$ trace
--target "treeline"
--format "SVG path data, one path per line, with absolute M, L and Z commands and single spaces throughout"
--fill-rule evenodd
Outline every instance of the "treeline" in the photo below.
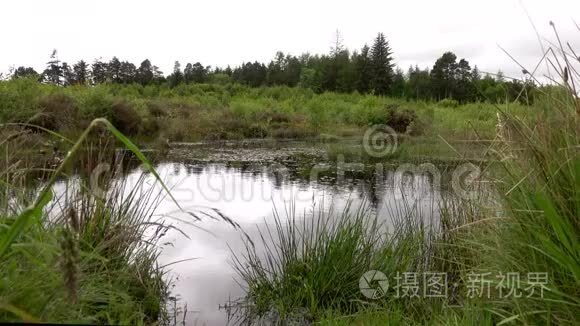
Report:
M 274 59 L 267 64 L 256 62 L 246 62 L 233 69 L 229 66 L 225 68 L 205 66 L 199 62 L 186 64 L 184 68 L 176 61 L 172 73 L 166 76 L 154 65 L 147 58 L 138 67 L 132 63 L 119 60 L 116 56 L 107 62 L 96 60 L 90 65 L 82 60 L 73 65 L 59 61 L 56 50 L 52 54 L 44 71 L 40 73 L 29 67 L 19 67 L 12 72 L 11 78 L 35 76 L 42 82 L 65 86 L 74 85 L 92 85 L 104 83 L 130 84 L 137 83 L 144 85 L 163 84 L 173 88 L 182 83 L 221 83 L 238 82 L 252 87 L 269 86 L 284 86 L 309 88 L 318 93 L 327 91 L 347 93 L 356 91 L 365 94 L 369 93 L 408 99 L 435 100 L 450 99 L 461 103 L 479 101 L 501 102 L 518 100 L 523 103 L 532 103 L 536 88 L 532 81 L 505 80 L 500 72 L 494 76 L 486 73 L 483 77 L 476 65 L 472 68 L 466 59 L 458 59 L 453 52 L 446 52 L 436 61 L 431 69 L 422 69 L 417 66 L 411 67 L 405 72 L 393 64 L 393 53 L 383 33 L 378 34 L 371 47 L 364 45 L 360 50 L 350 51 L 344 47 L 338 33 L 329 54 L 318 55 L 304 54 L 297 56 L 277 52 Z

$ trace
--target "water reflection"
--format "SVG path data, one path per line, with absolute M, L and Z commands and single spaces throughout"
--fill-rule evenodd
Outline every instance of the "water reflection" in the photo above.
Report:
M 394 215 L 403 202 L 415 202 L 418 211 L 422 209 L 426 224 L 437 220 L 436 206 L 442 195 L 438 185 L 433 185 L 434 177 L 427 174 L 406 174 L 387 168 L 382 170 L 371 169 L 360 172 L 346 173 L 344 179 L 337 175 L 336 169 L 329 168 L 314 179 L 306 169 L 265 166 L 249 163 L 215 164 L 193 164 L 165 163 L 157 166 L 158 172 L 170 187 L 175 198 L 185 210 L 210 214 L 216 209 L 235 221 L 250 237 L 258 238 L 258 231 L 273 223 L 273 207 L 282 212 L 288 209 L 291 202 L 298 216 L 307 215 L 316 209 L 333 207 L 333 212 L 340 212 L 350 201 L 355 208 L 367 199 L 373 212 L 385 220 Z M 223 222 L 208 218 L 190 225 L 191 217 L 181 212 L 172 200 L 166 199 L 156 212 L 187 234 L 189 239 L 175 231 L 169 232 L 163 242 L 173 243 L 164 247 L 160 265 L 191 258 L 197 259 L 173 265 L 171 273 L 176 279 L 174 292 L 188 307 L 187 320 L 192 324 L 222 325 L 227 323 L 226 313 L 219 310 L 219 306 L 230 300 L 242 297 L 245 291 L 236 283 L 230 249 L 240 254 L 244 248 L 240 232 Z

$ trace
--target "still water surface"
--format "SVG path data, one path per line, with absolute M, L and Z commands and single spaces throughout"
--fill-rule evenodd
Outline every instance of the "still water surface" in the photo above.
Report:
M 163 163 L 157 166 L 158 172 L 170 187 L 176 200 L 184 210 L 192 212 L 203 219 L 194 222 L 191 216 L 180 211 L 175 203 L 167 197 L 155 212 L 185 233 L 187 237 L 174 230 L 167 233 L 162 243 L 171 242 L 163 247 L 160 265 L 196 258 L 172 265 L 170 274 L 176 283 L 171 293 L 180 299 L 180 306 L 187 304 L 186 324 L 209 325 L 224 325 L 228 323 L 227 314 L 220 306 L 231 300 L 237 299 L 245 295 L 232 265 L 232 253 L 244 253 L 244 242 L 241 232 L 225 222 L 205 216 L 204 212 L 211 216 L 216 216 L 216 210 L 236 222 L 252 239 L 258 239 L 258 230 L 273 225 L 273 210 L 277 209 L 283 218 L 287 217 L 286 211 L 293 204 L 297 216 L 306 216 L 321 209 L 339 212 L 349 202 L 354 208 L 365 202 L 372 214 L 376 214 L 387 223 L 397 208 L 402 206 L 403 201 L 416 203 L 426 223 L 437 220 L 437 204 L 443 193 L 436 187 L 431 187 L 432 180 L 428 175 L 403 176 L 386 168 L 380 176 L 346 175 L 344 180 L 338 180 L 332 174 L 318 177 L 314 180 L 309 177 L 305 178 L 293 170 L 281 172 L 259 165 L 248 165 Z

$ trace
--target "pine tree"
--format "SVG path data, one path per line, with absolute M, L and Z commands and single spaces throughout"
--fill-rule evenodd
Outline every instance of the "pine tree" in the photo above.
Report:
M 350 70 L 350 57 L 349 52 L 345 47 L 340 33 L 337 29 L 330 51 L 329 56 L 323 56 L 320 58 L 322 71 L 322 89 L 330 91 L 345 91 L 351 88 L 349 81 L 351 73 Z
M 92 65 L 92 76 L 93 84 L 98 84 L 105 83 L 107 80 L 108 64 L 97 59 Z
M 404 74 L 402 70 L 398 68 L 397 68 L 393 76 L 391 89 L 390 90 L 390 94 L 395 97 L 404 97 L 405 95 L 405 84 L 406 82 Z
M 61 66 L 62 73 L 63 79 L 63 85 L 66 86 L 72 85 L 76 83 L 75 77 L 73 71 L 69 65 L 65 62 L 63 62 Z
M 110 61 L 107 66 L 107 79 L 114 83 L 121 83 L 121 64 L 120 60 L 116 57 L 113 57 Z
M 356 75 L 355 87 L 358 92 L 363 93 L 368 93 L 370 90 L 372 74 L 372 68 L 370 55 L 369 51 L 370 51 L 369 47 L 365 44 L 361 50 L 361 53 L 354 58 L 355 71 Z
M 475 65 L 472 71 L 472 74 L 471 79 L 475 82 L 479 82 L 477 81 L 481 80 L 481 74 L 477 66 L 478 65 Z
M 371 49 L 371 58 L 372 72 L 371 87 L 375 94 L 384 95 L 388 93 L 391 87 L 393 75 L 392 53 L 389 45 L 383 33 L 379 33 Z
M 173 88 L 174 87 L 183 82 L 183 74 L 181 70 L 181 65 L 179 61 L 175 61 L 174 66 L 173 73 L 169 76 L 168 77 L 169 87 Z
M 75 83 L 83 85 L 85 85 L 89 79 L 89 75 L 88 66 L 85 61 L 81 60 L 79 62 L 74 65 L 73 66 L 73 71 L 75 82 Z
M 62 67 L 58 58 L 57 50 L 55 48 L 50 56 L 50 60 L 51 61 L 47 62 L 47 67 L 42 74 L 42 80 L 47 83 L 51 83 L 57 85 L 62 85 L 62 78 L 63 76 Z
M 415 67 L 411 66 L 408 72 L 406 86 L 406 96 L 417 99 L 425 99 L 427 100 L 432 99 L 432 87 L 430 73 L 428 69 L 421 70 L 417 65 Z

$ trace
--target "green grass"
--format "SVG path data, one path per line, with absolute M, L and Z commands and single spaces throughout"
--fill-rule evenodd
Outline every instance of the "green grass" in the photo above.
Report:
M 17 163 L 7 166 L 2 173 L 2 213 L 0 220 L 0 320 L 6 321 L 126 324 L 148 324 L 162 322 L 168 318 L 166 303 L 169 288 L 162 269 L 157 264 L 158 249 L 157 242 L 167 226 L 153 221 L 152 216 L 155 207 L 169 191 L 159 192 L 145 185 L 144 174 L 132 189 L 106 172 L 102 177 L 105 193 L 95 192 L 88 180 L 75 178 L 59 181 L 66 183 L 65 192 L 55 197 L 53 187 L 76 157 L 94 127 L 102 125 L 131 150 L 160 183 L 159 178 L 149 162 L 130 140 L 120 133 L 106 120 L 95 120 L 72 146 L 66 158 L 54 171 L 50 171 L 48 181 L 42 182 L 40 192 L 31 194 L 21 180 L 27 177 L 27 164 L 23 162 L 23 156 L 17 157 Z M 9 148 L 10 141 L 19 141 L 15 138 L 2 141 L 4 156 L 8 162 L 14 154 Z M 148 232 L 153 226 L 155 233 Z M 20 164 L 23 169 L 14 169 Z
M 350 314 L 365 306 L 360 294 L 359 283 L 361 275 L 370 270 L 378 270 L 390 275 L 411 270 L 424 270 L 422 258 L 429 250 L 427 241 L 430 231 L 420 220 L 404 214 L 405 209 L 400 207 L 400 217 L 397 221 L 396 227 L 387 232 L 387 228 L 376 218 L 368 218 L 369 211 L 365 206 L 354 208 L 348 206 L 341 212 L 326 211 L 322 208 L 303 218 L 298 218 L 292 206 L 282 215 L 275 211 L 275 226 L 260 231 L 262 244 L 266 249 L 265 253 L 257 252 L 253 242 L 248 242 L 246 255 L 236 257 L 236 266 L 240 276 L 248 288 L 249 309 L 245 312 L 250 317 L 262 315 L 274 311 L 281 320 L 302 314 L 309 320 L 317 320 L 326 313 L 335 312 Z M 387 305 L 394 301 L 394 292 L 389 292 L 380 303 Z

